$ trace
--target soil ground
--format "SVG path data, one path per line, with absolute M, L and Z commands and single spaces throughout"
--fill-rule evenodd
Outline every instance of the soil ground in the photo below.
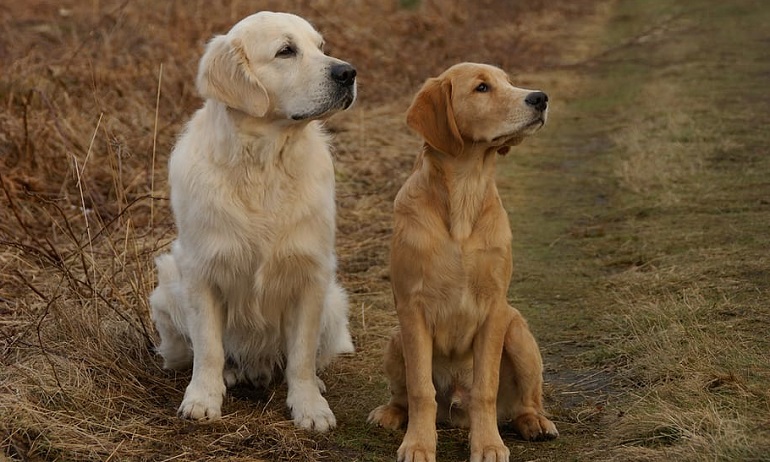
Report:
M 770 100 L 765 92 L 770 74 L 770 7 L 760 0 L 569 1 L 402 2 L 384 5 L 329 0 L 322 2 L 187 2 L 79 3 L 15 2 L 1 7 L 0 154 L 3 201 L 0 209 L 1 321 L 0 420 L 1 460 L 393 460 L 403 434 L 372 427 L 364 422 L 369 411 L 389 396 L 380 364 L 382 348 L 395 322 L 388 280 L 387 257 L 391 203 L 421 144 L 403 123 L 404 111 L 422 80 L 463 59 L 503 66 L 521 86 L 545 90 L 551 97 L 550 121 L 541 132 L 501 159 L 498 182 L 514 233 L 514 272 L 509 299 L 526 316 L 544 354 L 547 408 L 562 434 L 555 442 L 526 443 L 504 424 L 501 429 L 514 461 L 691 460 L 770 460 L 770 345 L 768 341 L 770 276 Z M 359 68 L 360 98 L 355 108 L 330 120 L 337 156 L 340 279 L 351 295 L 351 325 L 358 352 L 338 361 L 322 374 L 340 427 L 325 436 L 296 431 L 287 420 L 284 386 L 232 389 L 225 400 L 223 421 L 201 427 L 173 416 L 190 374 L 164 372 L 151 348 L 155 338 L 145 303 L 154 281 L 152 258 L 173 239 L 163 163 L 183 122 L 199 104 L 191 84 L 203 41 L 255 9 L 289 9 L 310 18 L 325 35 L 331 54 L 351 61 Z M 443 427 L 439 431 L 439 460 L 468 460 L 467 432 Z

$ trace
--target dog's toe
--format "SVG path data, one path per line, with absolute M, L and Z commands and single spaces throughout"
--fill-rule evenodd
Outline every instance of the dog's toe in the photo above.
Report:
M 436 456 L 435 447 L 426 445 L 412 444 L 408 444 L 405 440 L 397 451 L 397 462 L 436 462 Z
M 244 376 L 242 372 L 235 368 L 226 368 L 223 372 L 223 380 L 227 388 L 233 387 L 244 381 Z
M 294 423 L 297 427 L 320 432 L 325 432 L 336 427 L 336 419 L 327 402 L 320 393 L 318 388 L 313 387 L 305 392 L 299 392 L 289 393 L 287 400 L 287 404 L 291 410 L 292 416 Z
M 292 416 L 296 426 L 304 429 L 317 431 L 320 432 L 325 432 L 336 427 L 336 418 L 327 405 L 325 409 L 321 408 L 311 410 L 307 409 L 292 409 Z
M 377 407 L 371 411 L 367 420 L 371 424 L 375 424 L 387 429 L 396 430 L 402 427 L 405 423 L 407 419 L 407 411 L 400 407 L 388 404 Z
M 325 393 L 327 390 L 326 386 L 323 380 L 318 377 L 316 377 L 316 383 L 321 393 Z
M 526 440 L 532 441 L 545 440 L 549 440 L 557 438 L 559 434 L 554 423 L 545 417 L 541 415 L 533 413 L 527 413 L 516 418 L 513 422 L 514 426 L 519 434 Z
M 181 418 L 202 422 L 217 420 L 221 417 L 221 407 L 202 402 L 184 400 L 176 414 Z
M 325 432 L 336 427 L 336 419 L 330 409 L 328 412 L 322 412 L 314 414 L 309 414 L 293 413 L 294 421 L 295 425 L 303 429 L 312 430 L 319 432 Z
M 219 419 L 221 416 L 221 407 L 225 389 L 224 381 L 214 386 L 196 386 L 192 383 L 188 386 L 183 400 L 177 412 L 179 417 L 196 421 L 205 422 Z
M 510 458 L 510 450 L 506 446 L 502 445 L 502 446 L 489 447 L 478 453 L 472 454 L 471 453 L 470 462 L 509 462 Z
M 480 428 L 470 432 L 470 442 L 471 449 L 470 462 L 509 462 L 510 456 L 510 451 L 501 438 L 496 426 L 493 422 L 492 428 Z

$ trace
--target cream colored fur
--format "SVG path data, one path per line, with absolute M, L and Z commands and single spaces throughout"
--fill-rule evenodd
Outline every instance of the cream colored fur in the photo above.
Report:
M 334 171 L 328 142 L 318 120 L 347 107 L 355 101 L 355 70 L 346 63 L 322 53 L 322 38 L 304 19 L 288 14 L 262 12 L 243 19 L 226 35 L 215 37 L 208 45 L 200 65 L 197 84 L 205 102 L 186 127 L 173 150 L 169 164 L 171 202 L 179 234 L 169 253 L 157 257 L 158 285 L 151 297 L 152 315 L 161 339 L 158 349 L 169 369 L 193 368 L 192 378 L 178 412 L 181 417 L 197 420 L 219 419 L 226 386 L 242 381 L 266 385 L 277 368 L 283 370 L 288 387 L 287 405 L 297 426 L 324 431 L 336 426 L 335 417 L 321 394 L 325 387 L 316 374 L 338 354 L 354 351 L 348 328 L 346 295 L 336 281 Z

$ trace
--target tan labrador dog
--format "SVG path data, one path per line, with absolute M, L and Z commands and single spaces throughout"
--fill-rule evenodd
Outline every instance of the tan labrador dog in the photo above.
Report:
M 400 329 L 391 339 L 384 358 L 392 395 L 389 403 L 372 410 L 369 421 L 394 430 L 408 421 L 407 431 L 398 452 L 398 461 L 436 461 L 436 420 L 470 428 L 471 461 L 509 461 L 509 451 L 498 434 L 498 421 L 511 420 L 516 430 L 527 440 L 550 439 L 559 436 L 555 425 L 542 414 L 542 362 L 538 347 L 522 315 L 507 303 L 506 296 L 512 271 L 511 229 L 494 180 L 497 154 L 502 154 L 545 125 L 548 99 L 545 93 L 514 87 L 504 71 L 488 65 L 462 63 L 427 81 L 416 96 L 407 114 L 407 124 L 424 138 L 425 144 L 412 173 L 395 198 L 395 219 L 391 255 L 391 278 Z
M 168 253 L 157 258 L 158 284 L 151 297 L 152 316 L 161 339 L 158 349 L 168 369 L 192 368 L 192 377 L 177 413 L 182 417 L 198 421 L 219 419 L 226 387 L 241 382 L 266 385 L 280 368 L 288 385 L 287 403 L 296 426 L 325 432 L 336 425 L 336 419 L 322 393 L 324 386 L 316 373 L 338 354 L 353 351 L 347 316 L 347 297 L 335 278 L 335 178 L 328 138 L 319 121 L 349 107 L 356 98 L 355 68 L 322 52 L 323 38 L 306 20 L 292 14 L 261 12 L 241 20 L 228 33 L 211 39 L 200 62 L 197 87 L 206 104 L 198 110 L 176 143 L 169 162 L 170 199 L 179 235 Z

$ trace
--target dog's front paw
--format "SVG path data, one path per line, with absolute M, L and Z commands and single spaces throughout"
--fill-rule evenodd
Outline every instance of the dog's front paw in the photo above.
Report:
M 184 398 L 177 412 L 178 416 L 182 418 L 203 422 L 216 420 L 221 417 L 221 409 L 224 393 L 224 383 L 219 387 L 213 387 L 213 390 L 206 387 L 195 386 L 191 383 L 187 388 Z
M 407 420 L 407 412 L 404 408 L 390 404 L 386 404 L 378 407 L 371 411 L 367 420 L 371 424 L 375 424 L 387 429 L 396 430 L 402 427 Z
M 500 435 L 495 422 L 493 420 L 488 427 L 483 426 L 475 430 L 472 429 L 470 433 L 470 443 L 471 449 L 470 462 L 508 462 L 510 458 L 510 451 L 504 443 Z
M 294 423 L 297 427 L 320 432 L 325 432 L 336 427 L 336 420 L 326 400 L 321 394 L 317 387 L 310 387 L 303 389 L 290 391 L 287 400 L 287 404 L 291 411 Z
M 503 443 L 498 445 L 490 445 L 471 452 L 470 462 L 509 462 L 510 458 L 510 451 Z
M 522 438 L 530 441 L 545 440 L 549 440 L 557 438 L 559 434 L 554 423 L 545 417 L 535 413 L 526 413 L 514 419 L 513 423 L 515 428 Z
M 407 437 L 405 437 L 397 453 L 397 462 L 436 462 L 436 453 L 435 444 L 431 444 L 417 441 L 407 441 Z

